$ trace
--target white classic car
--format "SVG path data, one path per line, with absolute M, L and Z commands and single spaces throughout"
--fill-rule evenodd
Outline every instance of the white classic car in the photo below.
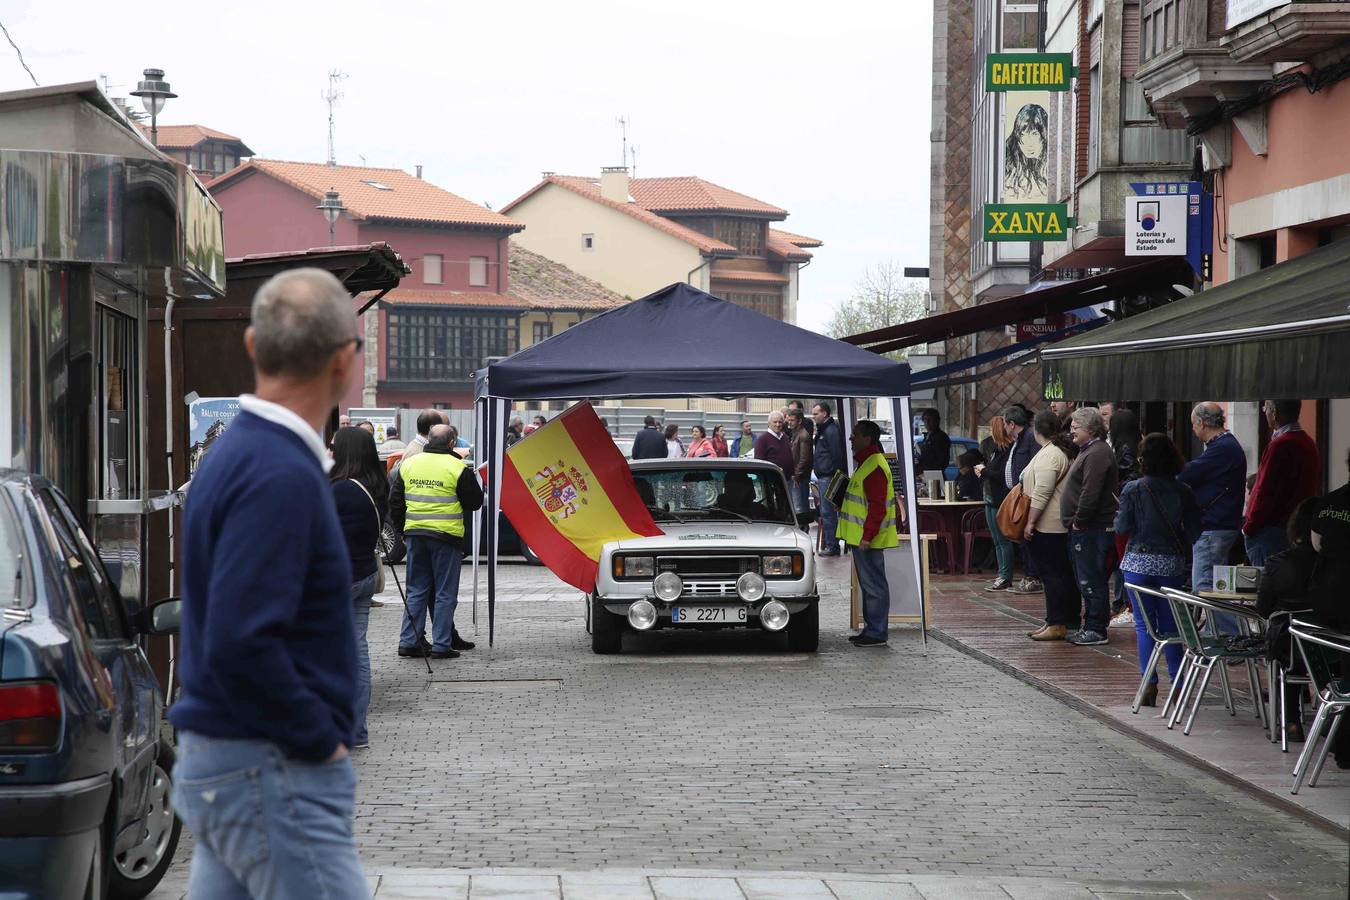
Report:
M 815 518 L 814 510 L 794 515 L 784 475 L 775 464 L 751 459 L 708 458 L 643 460 L 630 463 L 637 488 L 664 535 L 608 542 L 602 550 L 596 588 L 589 600 L 587 622 L 596 654 L 619 654 L 625 630 L 755 628 L 771 632 L 786 632 L 789 649 L 802 653 L 818 649 L 818 594 L 811 540 L 803 527 Z

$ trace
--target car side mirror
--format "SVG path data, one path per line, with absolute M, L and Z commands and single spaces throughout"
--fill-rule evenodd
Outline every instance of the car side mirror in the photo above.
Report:
M 798 526 L 804 529 L 819 519 L 819 510 L 815 508 L 810 508 L 796 513 L 796 519 Z
M 135 617 L 137 629 L 143 634 L 152 635 L 170 635 L 179 633 L 181 624 L 182 603 L 179 598 L 168 598 L 157 602 L 138 612 Z

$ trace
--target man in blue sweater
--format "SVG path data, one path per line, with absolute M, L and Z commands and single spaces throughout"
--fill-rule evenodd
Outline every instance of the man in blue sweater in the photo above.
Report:
M 1177 479 L 1190 487 L 1201 510 L 1201 534 L 1193 546 L 1192 567 L 1192 591 L 1210 590 L 1213 585 L 1213 566 L 1227 564 L 1231 549 L 1241 534 L 1247 465 L 1245 453 L 1237 438 L 1226 428 L 1226 417 L 1222 407 L 1212 401 L 1195 404 L 1191 416 L 1192 433 L 1204 444 L 1204 452 L 1187 464 Z
M 169 714 L 180 735 L 172 802 L 196 838 L 189 887 L 190 897 L 293 897 L 370 898 L 352 832 L 356 777 L 347 752 L 353 741 L 357 665 L 350 591 L 351 569 L 325 471 L 331 463 L 318 433 L 361 362 L 361 341 L 350 295 L 330 273 L 300 268 L 274 277 L 257 292 L 244 341 L 255 368 L 256 394 L 240 396 L 240 414 L 207 454 L 195 475 L 183 513 L 183 618 L 179 670 L 183 692 Z

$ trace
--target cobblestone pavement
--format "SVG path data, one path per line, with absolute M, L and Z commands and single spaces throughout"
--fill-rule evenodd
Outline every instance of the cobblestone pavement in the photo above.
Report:
M 371 749 L 360 752 L 356 829 L 367 869 L 396 879 L 422 869 L 531 869 L 553 879 L 563 871 L 658 869 L 689 875 L 703 870 L 932 876 L 975 887 L 999 879 L 1046 879 L 1066 891 L 1024 892 L 1020 896 L 1076 896 L 1098 879 L 1212 886 L 1207 896 L 1265 896 L 1259 887 L 1280 885 L 1280 897 L 1345 895 L 1347 840 L 1286 815 L 1176 760 L 1161 755 L 988 666 L 912 631 L 893 631 L 890 648 L 858 651 L 845 642 L 847 605 L 842 565 L 824 585 L 821 651 L 811 655 L 788 655 L 772 635 L 735 632 L 630 636 L 620 657 L 591 654 L 579 596 L 541 569 L 511 566 L 502 569 L 509 599 L 499 604 L 496 648 L 486 648 L 486 619 L 480 615 L 479 648 L 454 661 L 434 661 L 430 680 L 422 662 L 394 655 L 401 607 L 392 589 L 370 619 L 374 688 L 370 715 Z M 186 841 L 157 898 L 181 894 L 191 844 Z M 473 639 L 466 588 L 456 622 Z M 449 883 L 420 896 L 465 896 Z M 726 896 L 758 896 L 743 881 Z M 874 896 L 931 896 L 895 889 Z M 696 892 L 655 896 L 721 896 Z

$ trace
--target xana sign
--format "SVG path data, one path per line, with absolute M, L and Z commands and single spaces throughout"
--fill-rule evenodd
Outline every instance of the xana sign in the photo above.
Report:
M 1066 239 L 1067 228 L 1073 224 L 1067 216 L 1067 204 L 986 204 L 983 209 L 983 225 L 982 232 L 984 241 L 1062 241 Z

